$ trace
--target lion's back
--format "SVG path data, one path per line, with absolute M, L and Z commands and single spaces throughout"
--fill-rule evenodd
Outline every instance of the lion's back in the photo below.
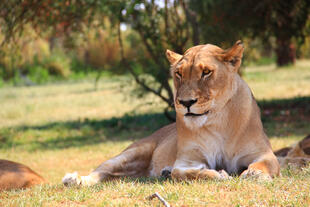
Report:
M 30 187 L 37 184 L 44 182 L 44 179 L 39 175 L 28 167 L 22 164 L 14 162 L 7 160 L 0 160 L 0 190 L 6 190 L 24 188 Z

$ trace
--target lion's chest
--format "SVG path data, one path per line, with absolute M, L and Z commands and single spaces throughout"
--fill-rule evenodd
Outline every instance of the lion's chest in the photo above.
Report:
M 223 169 L 230 173 L 234 173 L 238 171 L 238 168 L 237 163 L 239 159 L 236 155 L 232 156 L 231 149 L 231 148 L 224 138 L 219 134 L 214 133 L 214 134 L 202 137 L 199 139 L 197 145 L 198 145 L 204 160 L 205 160 L 206 164 L 210 169 L 214 169 L 218 170 Z

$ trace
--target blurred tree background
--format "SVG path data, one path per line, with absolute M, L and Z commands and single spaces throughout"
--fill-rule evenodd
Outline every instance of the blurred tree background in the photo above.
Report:
M 216 44 L 222 47 L 228 47 L 240 38 L 246 47 L 244 64 L 268 64 L 274 62 L 279 66 L 284 66 L 295 63 L 295 58 L 310 58 L 310 0 L 264 0 L 260 1 L 246 0 L 111 0 L 2 0 L 0 7 L 0 85 L 5 83 L 30 85 L 48 82 L 52 80 L 82 78 L 91 73 L 95 74 L 95 89 L 102 73 L 117 74 L 130 74 L 134 79 L 139 89 L 137 95 L 142 96 L 147 93 L 152 93 L 161 98 L 167 105 L 165 112 L 170 119 L 168 111 L 173 108 L 173 94 L 170 82 L 169 65 L 165 58 L 165 50 L 170 49 L 182 54 L 187 49 L 193 45 L 209 43 Z

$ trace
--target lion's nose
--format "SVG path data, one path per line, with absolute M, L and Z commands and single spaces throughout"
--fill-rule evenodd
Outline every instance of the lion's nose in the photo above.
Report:
M 179 100 L 180 103 L 187 108 L 191 107 L 191 106 L 197 102 L 197 99 L 193 99 L 189 100 Z

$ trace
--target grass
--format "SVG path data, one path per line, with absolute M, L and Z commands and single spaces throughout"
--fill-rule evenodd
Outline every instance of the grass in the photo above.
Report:
M 86 81 L 26 87 L 5 87 L 0 89 L 1 108 L 0 113 L 0 157 L 26 164 L 39 173 L 48 180 L 49 184 L 35 187 L 31 189 L 0 192 L 0 206 L 160 206 L 160 202 L 156 199 L 149 201 L 144 198 L 157 191 L 173 206 L 310 206 L 309 190 L 310 180 L 310 167 L 300 171 L 289 169 L 282 169 L 282 177 L 275 178 L 272 182 L 267 183 L 235 178 L 229 181 L 197 181 L 176 183 L 170 180 L 146 178 L 136 179 L 125 178 L 107 182 L 91 187 L 64 187 L 61 183 L 61 179 L 66 172 L 77 171 L 81 174 L 87 174 L 105 160 L 117 154 L 135 140 L 144 137 L 169 122 L 164 117 L 161 113 L 164 106 L 159 99 L 151 95 L 139 100 L 126 96 L 120 87 L 121 82 L 129 82 L 128 77 L 102 77 L 98 91 L 93 90 L 93 81 Z M 244 78 L 249 84 L 262 110 L 262 118 L 265 128 L 274 149 L 290 145 L 310 133 L 310 61 L 300 61 L 292 68 L 286 68 L 276 69 L 274 65 L 245 68 Z M 126 88 L 131 89 L 131 83 Z

